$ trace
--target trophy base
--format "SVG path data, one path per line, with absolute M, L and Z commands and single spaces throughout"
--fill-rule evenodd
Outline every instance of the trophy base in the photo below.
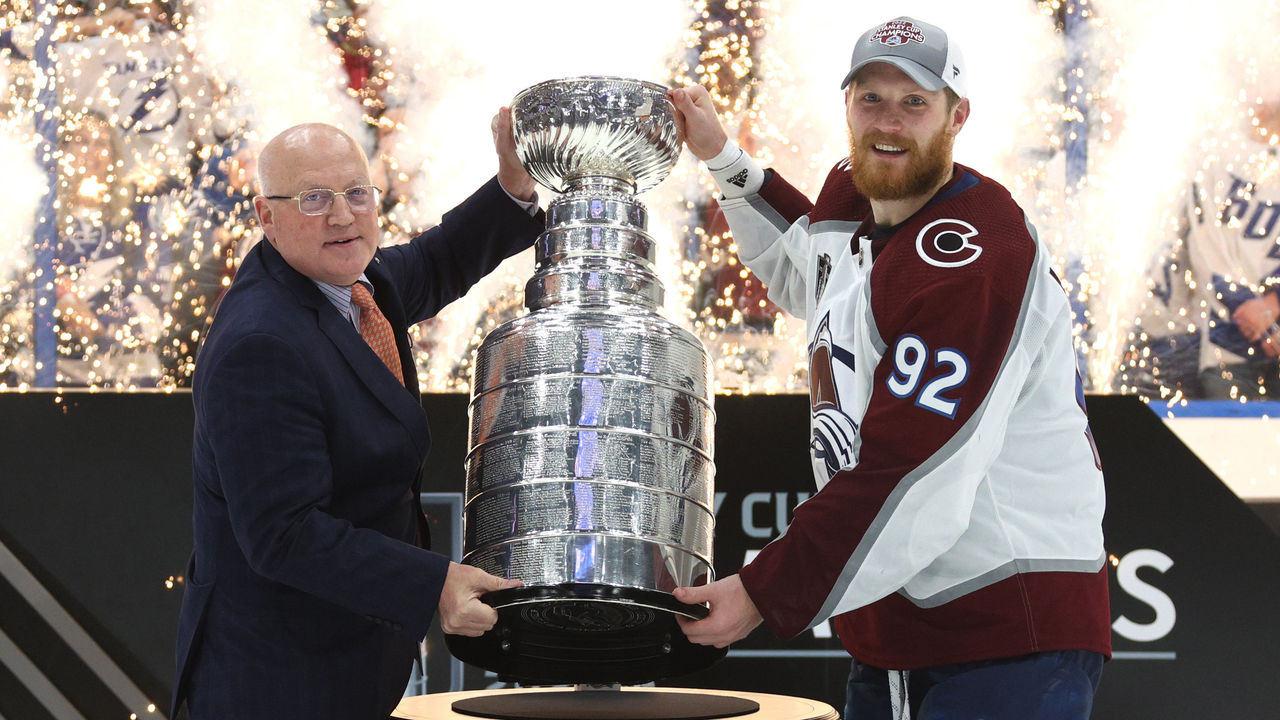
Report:
M 737 717 L 754 713 L 760 709 L 760 704 L 747 698 L 709 693 L 648 692 L 644 693 L 622 692 L 616 689 L 586 690 L 579 689 L 524 695 L 500 694 L 467 698 L 453 702 L 451 710 L 461 714 L 499 720 L 630 720 L 708 720 Z
M 668 592 L 597 584 L 566 584 L 508 589 L 485 594 L 481 599 L 497 609 L 499 620 L 493 629 L 478 638 L 445 635 L 450 652 L 458 659 L 496 673 L 502 681 L 533 685 L 622 683 L 638 684 L 689 673 L 709 666 L 724 656 L 728 649 L 691 644 L 676 623 L 676 614 L 697 619 L 707 616 L 706 607 L 681 603 Z

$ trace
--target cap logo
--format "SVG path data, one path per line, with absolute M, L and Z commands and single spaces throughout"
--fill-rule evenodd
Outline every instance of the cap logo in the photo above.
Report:
M 869 42 L 877 42 L 888 47 L 895 47 L 903 45 L 910 41 L 925 43 L 925 36 L 921 29 L 912 22 L 899 20 L 887 22 L 875 30 Z

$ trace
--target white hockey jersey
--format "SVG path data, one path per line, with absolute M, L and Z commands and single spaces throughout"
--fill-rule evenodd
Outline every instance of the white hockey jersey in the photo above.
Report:
M 832 616 L 845 646 L 855 658 L 882 668 L 905 669 L 1062 649 L 1111 650 L 1102 529 L 1104 485 L 1088 428 L 1072 347 L 1068 301 L 1030 224 L 1002 186 L 958 165 L 952 181 L 903 225 L 875 228 L 867 200 L 857 192 L 843 163 L 832 170 L 815 206 L 776 175 L 757 194 L 721 202 L 744 263 L 767 284 L 772 301 L 808 322 L 813 467 L 819 492 L 797 508 L 788 530 L 741 570 L 742 581 L 770 627 L 779 637 L 790 637 Z
M 1191 184 L 1187 193 L 1185 251 L 1198 296 L 1207 309 L 1202 324 L 1200 363 L 1202 369 L 1228 364 L 1269 362 L 1257 346 L 1244 337 L 1232 320 L 1231 313 L 1245 301 L 1280 291 L 1280 158 L 1275 147 L 1248 141 L 1246 150 L 1235 157 L 1206 162 Z

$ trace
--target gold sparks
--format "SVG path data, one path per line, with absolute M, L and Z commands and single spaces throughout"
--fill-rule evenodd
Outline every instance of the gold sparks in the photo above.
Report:
M 263 43 L 244 22 L 246 0 L 181 3 L 167 16 L 159 4 L 92 2 L 82 15 L 69 3 L 45 3 L 53 14 L 37 19 L 34 1 L 16 0 L 0 9 L 0 33 L 17 49 L 0 55 L 0 306 L 0 389 L 27 391 L 51 373 L 54 385 L 124 391 L 186 387 L 209 319 L 243 255 L 259 236 L 250 206 L 255 148 L 299 111 L 364 134 L 379 184 L 387 189 L 386 243 L 400 243 L 437 220 L 407 197 L 424 174 L 448 175 L 452 168 L 434 164 L 408 140 L 424 135 L 422 118 L 407 112 L 406 90 L 433 73 L 468 82 L 519 55 L 427 60 L 370 19 L 381 7 L 410 7 L 410 0 L 290 0 L 253 6 L 282 41 Z M 1125 3 L 1039 1 L 1029 12 L 1059 47 L 1069 18 L 1088 24 L 1080 65 L 1067 73 L 1066 49 L 1049 54 L 1052 66 L 1010 57 L 983 70 L 1036 76 L 1040 87 L 1016 95 L 1018 106 L 999 113 L 1001 133 L 979 136 L 993 162 L 973 165 L 1004 183 L 1034 221 L 1080 314 L 1075 325 L 1092 389 L 1133 392 L 1155 377 L 1154 398 L 1181 403 L 1187 393 L 1165 385 L 1150 342 L 1225 319 L 1201 299 L 1137 327 L 1135 320 L 1154 296 L 1138 270 L 1164 251 L 1178 253 L 1177 198 L 1153 189 L 1140 198 L 1124 168 L 1146 168 L 1149 187 L 1176 174 L 1171 161 L 1152 174 L 1150 165 L 1184 151 L 1203 162 L 1253 163 L 1241 149 L 1246 140 L 1272 149 L 1280 144 L 1277 123 L 1268 122 L 1266 97 L 1237 88 L 1219 124 L 1192 145 L 1175 125 L 1191 112 L 1153 114 L 1162 104 L 1133 92 L 1171 73 L 1142 63 L 1142 24 L 1129 21 Z M 831 80 L 810 78 L 796 59 L 817 54 L 813 26 L 787 35 L 782 27 L 803 12 L 812 24 L 831 9 L 815 0 L 694 0 L 687 23 L 645 30 L 654 47 L 677 46 L 664 68 L 669 85 L 704 84 L 736 142 L 767 166 L 780 167 L 797 187 L 812 196 L 845 140 L 817 119 L 833 114 Z M 803 392 L 807 377 L 804 327 L 768 301 L 763 284 L 742 265 L 704 169 L 684 161 L 651 201 L 654 223 L 671 223 L 672 257 L 666 277 L 670 313 L 708 344 L 719 392 Z M 419 381 L 427 391 L 466 391 L 475 348 L 492 328 L 524 313 L 521 292 L 528 274 L 508 267 L 485 282 L 473 308 L 414 328 Z M 1249 78 L 1267 80 L 1274 55 L 1227 43 L 1221 49 Z M 1064 155 L 1081 138 L 1089 142 L 1088 167 L 1068 181 Z M 1169 274 L 1198 290 L 1184 260 L 1172 261 Z M 31 58 L 45 39 L 58 62 L 43 67 Z M 1266 2 L 1256 28 L 1274 25 L 1275 2 Z M 974 134 L 993 98 L 975 104 Z M 1209 58 L 1186 71 L 1226 71 Z M 973 67 L 989 50 L 969 44 Z M 1262 290 L 1252 278 L 1237 278 L 1235 287 Z M 1280 163 L 1261 164 L 1260 173 L 1280 173 Z M 53 325 L 47 334 L 35 331 L 42 317 Z M 1144 134 L 1160 140 L 1148 146 L 1133 141 Z M 451 137 L 429 136 L 426 143 L 451 143 Z M 254 57 L 255 73 L 238 58 Z

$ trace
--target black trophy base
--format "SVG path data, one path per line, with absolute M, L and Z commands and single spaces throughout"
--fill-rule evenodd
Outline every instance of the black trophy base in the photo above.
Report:
M 498 590 L 484 595 L 481 599 L 497 609 L 499 620 L 494 628 L 480 637 L 445 636 L 450 652 L 462 661 L 496 673 L 502 681 L 532 685 L 593 684 L 639 684 L 686 674 L 709 666 L 725 655 L 726 649 L 690 644 L 676 622 L 676 614 L 697 618 L 705 617 L 708 611 L 704 606 L 683 604 L 666 592 L 597 584 L 570 584 Z
M 456 701 L 451 705 L 455 713 L 499 720 L 710 720 L 736 717 L 755 713 L 760 707 L 756 701 L 728 695 L 657 692 L 638 693 L 615 690 L 567 690 L 533 694 L 480 696 Z

